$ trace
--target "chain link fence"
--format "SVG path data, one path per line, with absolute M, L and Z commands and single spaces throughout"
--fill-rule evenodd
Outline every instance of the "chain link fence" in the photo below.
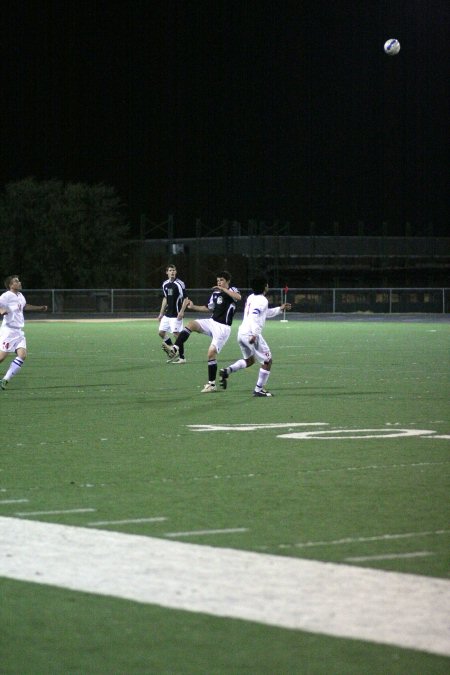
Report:
M 382 314 L 403 313 L 450 313 L 450 288 L 363 288 L 339 289 L 289 288 L 287 292 L 287 300 L 293 304 L 293 311 L 301 313 L 347 313 L 362 312 Z M 67 316 L 74 315 L 98 316 L 103 315 L 118 316 L 147 315 L 158 314 L 161 305 L 162 297 L 160 288 L 134 289 L 30 289 L 23 292 L 29 304 L 48 304 L 50 314 Z M 195 304 L 206 304 L 211 292 L 208 288 L 189 289 L 189 296 Z M 270 305 L 277 305 L 284 301 L 286 293 L 284 289 L 270 289 L 268 296 Z M 244 299 L 252 291 L 248 289 L 240 289 Z M 243 309 L 243 304 L 239 302 L 238 311 Z

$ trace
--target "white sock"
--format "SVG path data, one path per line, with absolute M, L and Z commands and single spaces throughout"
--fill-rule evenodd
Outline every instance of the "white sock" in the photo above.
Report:
M 239 359 L 239 360 L 229 366 L 228 367 L 227 369 L 230 373 L 235 372 L 241 369 L 246 368 L 247 365 L 245 359 Z
M 4 379 L 8 381 L 16 375 L 22 366 L 24 362 L 23 360 L 18 357 L 16 357 L 11 363 L 9 368 L 7 372 L 4 377 Z
M 259 391 L 264 388 L 264 386 L 267 382 L 271 372 L 260 367 L 258 379 L 255 387 L 255 391 Z

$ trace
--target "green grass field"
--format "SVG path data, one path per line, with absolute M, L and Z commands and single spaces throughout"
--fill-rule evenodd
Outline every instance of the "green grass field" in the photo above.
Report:
M 2 438 L 0 470 L 0 516 L 82 527 L 101 529 L 197 544 L 443 578 L 448 578 L 449 492 L 449 364 L 450 322 L 316 321 L 290 319 L 288 323 L 268 322 L 264 333 L 275 358 L 268 388 L 275 394 L 271 400 L 252 398 L 257 366 L 230 376 L 228 389 L 211 394 L 199 393 L 207 379 L 206 360 L 208 337 L 194 334 L 186 345 L 186 365 L 166 364 L 155 321 L 29 322 L 26 327 L 29 357 L 21 372 L 0 395 Z M 99 673 L 275 673 L 279 674 L 448 673 L 449 659 L 432 653 L 174 609 L 6 578 L 0 579 L 0 670 L 1 674 Z M 219 368 L 236 360 L 239 356 L 235 328 L 219 359 Z M 212 425 L 207 432 L 194 425 Z

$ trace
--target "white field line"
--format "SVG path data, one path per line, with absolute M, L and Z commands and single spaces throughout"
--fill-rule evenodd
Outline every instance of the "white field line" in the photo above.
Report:
M 19 503 L 28 503 L 29 501 L 30 500 L 23 498 L 25 499 L 8 499 L 0 500 L 0 505 L 14 504 Z
M 280 544 L 278 548 L 289 548 L 293 547 L 300 548 L 330 546 L 343 545 L 364 542 L 382 541 L 399 539 L 420 537 L 424 536 L 443 535 L 450 533 L 450 530 L 442 529 L 440 530 L 391 534 L 389 533 L 367 537 L 348 537 L 336 540 L 329 540 L 300 542 L 292 544 Z
M 299 423 L 258 423 L 236 424 L 231 425 L 227 424 L 198 424 L 186 425 L 188 428 L 198 432 L 209 431 L 236 431 L 240 432 L 247 431 L 253 431 L 271 429 L 277 429 L 299 427 L 306 427 L 329 426 L 329 423 L 324 423 L 318 422 L 314 423 L 304 422 Z
M 60 510 L 52 510 L 38 511 L 18 512 L 14 514 L 17 516 L 25 516 L 46 515 L 69 514 L 76 513 L 81 513 L 94 512 L 97 510 L 93 508 L 76 508 L 78 509 Z
M 449 465 L 450 461 L 441 461 L 437 462 L 417 462 L 382 465 L 342 466 L 326 467 L 310 469 L 303 469 L 297 470 L 291 474 L 301 476 L 305 474 L 336 473 L 347 471 L 363 471 L 386 470 L 406 468 L 417 468 L 443 466 Z M 146 479 L 145 484 L 158 484 L 170 482 L 177 483 L 188 483 L 196 481 L 253 479 L 267 476 L 268 472 L 256 472 L 258 473 L 211 474 L 192 476 L 165 476 L 155 479 Z M 104 488 L 114 483 L 105 483 L 91 484 L 79 484 L 78 487 L 83 488 Z M 269 474 L 273 477 L 279 476 L 284 476 L 284 474 L 277 474 L 274 470 Z M 31 486 L 31 490 L 36 489 L 38 486 Z M 16 513 L 13 515 L 20 515 Z
M 297 470 L 292 475 L 302 476 L 304 474 L 337 473 L 345 471 L 361 471 L 386 470 L 408 468 L 417 468 L 441 466 L 449 464 L 450 462 L 446 461 L 440 462 L 419 462 L 384 465 L 367 465 L 347 467 L 329 467 Z M 190 476 L 181 478 L 165 477 L 155 480 L 150 480 L 149 483 L 170 482 L 185 482 L 215 480 L 242 479 L 264 477 L 268 475 L 266 471 L 257 473 L 233 474 L 220 474 L 197 476 Z M 271 471 L 272 478 L 278 475 L 284 475 Z
M 199 535 L 220 534 L 234 533 L 247 532 L 248 528 L 241 527 L 239 528 L 217 529 L 203 530 L 190 531 L 178 532 L 168 532 L 163 536 L 172 537 L 195 536 Z
M 343 438 L 346 440 L 359 439 L 371 439 L 376 438 L 383 439 L 403 437 L 408 437 L 425 436 L 436 433 L 432 430 L 410 429 L 356 429 L 352 430 L 348 429 L 334 429 L 332 430 L 308 431 L 277 435 L 277 438 L 302 440 L 300 439 L 315 440 L 339 440 Z M 343 437 L 342 434 L 352 434 Z
M 77 319 L 37 319 L 33 320 L 33 323 L 101 323 L 110 323 L 125 322 L 152 321 L 156 321 L 158 320 L 151 317 L 110 318 L 96 318 Z
M 450 656 L 450 580 L 293 558 L 212 547 L 141 536 L 12 518 L 0 517 L 0 576 L 134 601 L 217 616 L 234 618 L 309 632 L 386 644 Z
M 347 557 L 344 561 L 353 562 L 360 562 L 378 560 L 404 559 L 421 557 L 425 557 L 435 555 L 431 552 L 427 551 L 416 551 L 418 552 L 402 553 L 396 553 L 366 556 Z
M 149 517 L 147 518 L 140 518 L 120 520 L 96 521 L 87 523 L 88 526 L 93 526 L 123 524 L 148 523 L 155 522 L 159 522 L 166 521 L 168 517 Z

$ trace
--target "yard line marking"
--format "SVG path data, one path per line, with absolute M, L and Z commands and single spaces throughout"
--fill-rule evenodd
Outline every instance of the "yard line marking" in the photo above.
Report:
M 325 426 L 329 426 L 329 423 L 323 423 L 319 422 L 313 423 L 272 423 L 250 424 L 236 424 L 232 425 L 222 424 L 201 424 L 185 425 L 190 429 L 201 432 L 206 431 L 252 431 L 268 429 L 278 429 L 296 427 Z
M 276 435 L 278 438 L 304 440 L 305 439 L 309 440 L 313 439 L 320 440 L 340 440 L 385 438 L 411 437 L 432 435 L 436 432 L 432 430 L 412 429 L 398 429 L 394 430 L 388 429 L 348 429 L 339 429 L 312 431 L 295 432 L 287 434 Z M 351 435 L 343 436 L 343 434 L 353 434 Z M 341 434 L 339 435 L 331 435 L 333 434 Z
M 110 525 L 121 524 L 128 524 L 141 523 L 166 521 L 168 517 L 151 517 L 147 518 L 142 518 L 130 519 L 118 520 L 100 521 L 96 521 L 87 523 L 88 526 Z
M 352 471 L 359 470 L 374 469 L 378 470 L 379 469 L 406 468 L 404 467 L 417 467 L 432 466 L 445 465 L 449 463 L 449 461 L 441 461 L 437 462 L 419 462 L 403 463 L 387 465 L 364 465 L 357 467 L 345 467 L 345 470 Z M 321 471 L 339 470 L 341 469 L 321 469 Z
M 416 462 L 381 465 L 341 466 L 326 467 L 313 469 L 303 469 L 297 470 L 291 475 L 317 474 L 325 472 L 359 471 L 374 470 L 386 470 L 402 468 L 428 467 L 443 466 L 450 464 L 450 461 L 439 461 L 437 462 Z M 194 476 L 187 476 L 187 475 L 171 477 L 163 476 L 156 479 L 151 478 L 140 481 L 148 484 L 156 484 L 172 482 L 175 483 L 187 483 L 195 481 L 240 479 L 251 479 L 268 476 L 268 472 L 259 471 L 254 473 L 214 474 L 209 474 Z M 77 486 L 83 488 L 100 487 L 108 487 L 114 483 L 99 483 L 97 484 L 80 484 Z M 284 477 L 285 474 L 272 471 L 270 477 Z M 37 489 L 37 486 L 31 486 L 31 490 Z
M 12 579 L 52 586 L 226 618 L 232 618 L 337 637 L 362 640 L 450 656 L 450 580 L 338 564 L 174 541 L 157 538 L 22 519 L 0 517 L 0 576 Z
M 405 437 L 425 437 L 443 439 L 448 439 L 450 436 L 444 435 L 436 435 L 435 430 L 397 428 L 394 431 L 389 423 L 386 428 L 370 428 L 366 429 L 338 428 L 299 431 L 295 432 L 279 434 L 275 437 L 283 439 L 308 440 L 314 439 L 321 440 L 340 440 L 384 438 L 382 439 Z M 291 429 L 295 427 L 330 427 L 329 423 L 318 422 L 314 423 L 304 422 L 300 423 L 285 423 L 239 424 L 232 425 L 224 424 L 201 424 L 185 425 L 194 432 L 228 431 L 234 431 L 243 432 L 269 429 Z
M 221 529 L 199 530 L 195 531 L 175 532 L 169 532 L 164 535 L 168 537 L 189 536 L 203 535 L 216 534 L 237 533 L 242 532 L 247 532 L 249 528 L 229 528 L 227 529 Z
M 24 516 L 45 515 L 49 515 L 66 514 L 77 513 L 94 512 L 97 510 L 93 508 L 78 508 L 80 509 L 60 510 L 34 511 L 24 512 L 18 512 L 14 514 L 17 516 Z
M 0 505 L 12 504 L 19 503 L 28 503 L 29 501 L 30 500 L 23 498 L 25 499 L 8 499 L 0 500 Z
M 435 555 L 431 552 L 427 551 L 418 551 L 416 552 L 396 554 L 385 554 L 368 556 L 364 556 L 348 557 L 343 560 L 351 562 L 360 562 L 376 560 L 384 560 L 397 559 L 410 558 L 425 557 Z
M 366 537 L 349 537 L 336 540 L 322 541 L 315 541 L 301 542 L 293 544 L 287 544 L 279 545 L 279 547 L 285 548 L 294 547 L 301 548 L 340 545 L 362 542 L 366 542 L 398 539 L 446 534 L 450 533 L 450 530 L 443 529 L 441 530 L 416 532 L 392 534 L 388 534 Z

